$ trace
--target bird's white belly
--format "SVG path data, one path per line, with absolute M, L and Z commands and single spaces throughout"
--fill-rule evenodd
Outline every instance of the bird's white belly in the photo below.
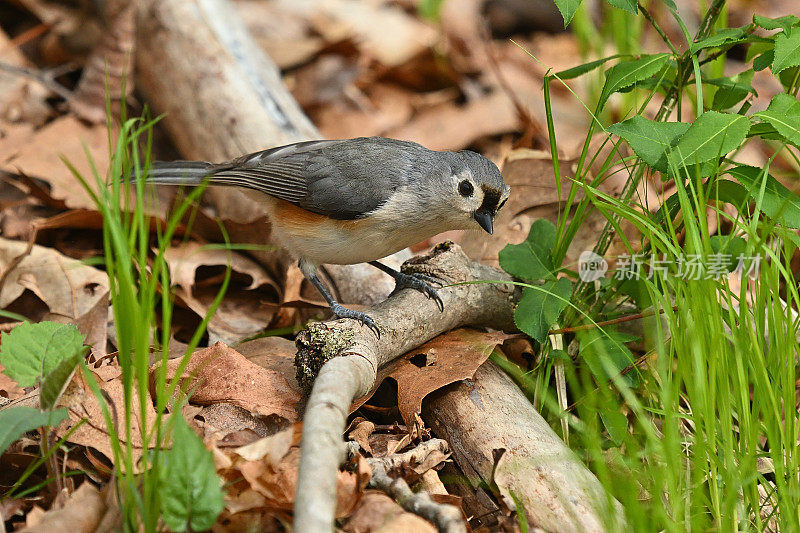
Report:
M 299 258 L 304 258 L 318 264 L 352 264 L 371 261 L 385 257 L 431 236 L 414 231 L 407 227 L 382 228 L 356 221 L 327 221 L 319 224 L 310 235 L 308 231 L 275 220 L 273 226 L 278 242 Z
M 413 201 L 403 201 L 401 194 L 396 196 L 373 214 L 365 218 L 354 220 L 335 220 L 323 215 L 315 214 L 283 201 L 270 198 L 267 202 L 267 210 L 277 242 L 298 258 L 302 258 L 317 264 L 352 264 L 377 260 L 450 229 L 464 229 L 447 217 L 447 212 L 439 213 L 428 210 L 415 209 Z M 407 209 L 406 204 L 413 207 Z

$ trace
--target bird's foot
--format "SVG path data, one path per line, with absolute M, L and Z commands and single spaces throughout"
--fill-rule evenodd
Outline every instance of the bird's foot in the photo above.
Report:
M 442 282 L 436 278 L 420 273 L 406 274 L 399 271 L 395 277 L 396 282 L 395 291 L 405 288 L 411 288 L 420 291 L 429 298 L 434 300 L 440 311 L 444 310 L 443 302 L 432 284 L 442 286 Z
M 365 313 L 353 310 L 334 302 L 334 303 L 329 306 L 333 314 L 339 318 L 347 318 L 357 320 L 374 332 L 380 340 L 380 331 L 371 317 Z

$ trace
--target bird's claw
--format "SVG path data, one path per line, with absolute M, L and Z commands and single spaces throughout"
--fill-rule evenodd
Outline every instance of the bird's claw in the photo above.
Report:
M 420 291 L 435 302 L 440 311 L 444 312 L 444 305 L 442 300 L 435 288 L 430 285 L 434 284 L 438 284 L 441 288 L 442 282 L 436 278 L 420 273 L 407 274 L 399 272 L 395 279 L 396 281 L 395 291 L 405 288 L 411 288 Z
M 331 305 L 331 310 L 336 317 L 341 318 L 347 318 L 357 320 L 374 332 L 379 340 L 381 336 L 379 329 L 371 317 L 365 313 L 357 311 L 344 307 L 339 304 Z

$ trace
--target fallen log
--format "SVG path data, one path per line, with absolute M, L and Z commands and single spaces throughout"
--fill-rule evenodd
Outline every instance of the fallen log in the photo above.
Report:
M 313 383 L 303 427 L 302 454 L 295 507 L 295 528 L 305 532 L 327 532 L 333 529 L 336 472 L 345 452 L 341 438 L 351 402 L 372 389 L 378 368 L 439 334 L 459 326 L 472 326 L 513 330 L 513 305 L 520 295 L 507 273 L 469 259 L 456 244 L 444 243 L 425 256 L 412 258 L 403 265 L 404 272 L 419 272 L 442 279 L 447 286 L 438 291 L 444 303 L 443 313 L 419 291 L 404 289 L 368 311 L 382 332 L 380 339 L 358 322 L 346 319 L 315 324 L 297 337 L 298 382 L 307 387 Z M 592 531 L 601 531 L 603 511 L 595 502 L 609 502 L 597 480 L 551 429 L 510 379 L 481 371 L 475 379 L 499 384 L 501 400 L 479 399 L 487 408 L 474 405 L 471 412 L 463 404 L 477 401 L 468 390 L 460 396 L 456 407 L 470 413 L 473 418 L 435 418 L 438 428 L 455 440 L 464 437 L 454 448 L 461 450 L 455 459 L 464 467 L 491 479 L 493 446 L 519 447 L 509 454 L 508 462 L 519 470 L 509 470 L 506 489 L 522 495 L 534 524 L 549 524 L 551 530 L 569 530 L 571 523 Z M 610 499 L 611 516 L 617 512 L 619 504 Z M 442 427 L 447 424 L 455 426 L 449 433 Z M 481 441 L 481 433 L 495 438 Z M 502 404 L 510 401 L 508 411 Z
M 487 361 L 477 371 L 473 379 L 454 384 L 432 394 L 423 404 L 423 419 L 436 435 L 450 443 L 455 460 L 473 486 L 496 486 L 508 507 L 515 508 L 515 498 L 523 506 L 516 511 L 527 514 L 528 524 L 547 531 L 582 532 L 623 531 L 621 506 L 605 493 L 598 480 L 556 434 L 512 380 L 493 361 Z

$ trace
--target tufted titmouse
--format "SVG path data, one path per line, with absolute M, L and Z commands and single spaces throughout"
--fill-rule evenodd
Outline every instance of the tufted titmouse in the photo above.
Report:
M 351 264 L 367 262 L 395 278 L 397 288 L 413 288 L 423 292 L 443 310 L 443 304 L 432 284 L 438 280 L 421 274 L 408 275 L 394 270 L 376 261 L 402 249 L 448 230 L 482 228 L 491 234 L 495 215 L 505 202 L 510 192 L 495 164 L 475 152 L 432 151 L 416 143 L 378 137 L 342 140 L 306 141 L 257 152 L 220 164 L 183 161 L 154 163 L 147 178 L 148 183 L 197 186 L 207 180 L 210 185 L 238 186 L 248 190 L 248 194 L 264 206 L 277 239 L 299 262 L 300 269 L 327 301 L 334 316 L 359 320 L 380 336 L 378 328 L 367 314 L 342 307 L 324 286 L 316 274 L 318 264 Z

